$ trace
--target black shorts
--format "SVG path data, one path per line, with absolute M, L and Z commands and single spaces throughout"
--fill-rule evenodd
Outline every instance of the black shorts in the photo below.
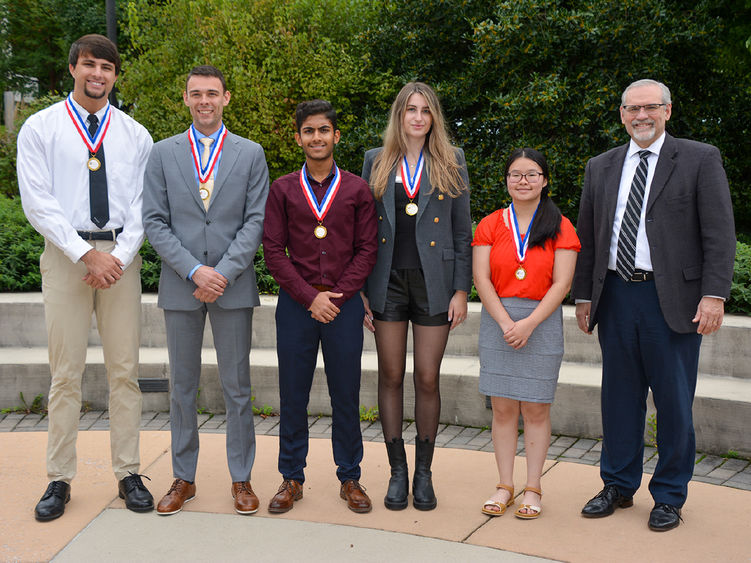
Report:
M 411 321 L 415 324 L 425 326 L 441 326 L 449 324 L 447 311 L 436 315 L 429 315 L 429 306 L 424 276 L 421 269 L 391 269 L 384 310 L 381 314 L 373 310 L 374 319 L 381 321 Z

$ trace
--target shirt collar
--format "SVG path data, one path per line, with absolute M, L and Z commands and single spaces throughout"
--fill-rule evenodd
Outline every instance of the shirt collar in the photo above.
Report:
M 334 161 L 330 172 L 329 175 L 320 182 L 316 180 L 307 172 L 308 168 L 306 166 L 306 174 L 310 182 L 311 181 L 320 184 L 322 184 L 331 178 L 335 175 L 336 166 L 336 162 Z
M 664 131 L 650 146 L 645 149 L 636 144 L 636 143 L 632 138 L 630 141 L 627 156 L 629 158 L 637 154 L 642 150 L 649 150 L 651 153 L 659 156 L 660 152 L 665 140 L 666 133 Z
M 88 117 L 91 113 L 77 102 L 75 100 L 73 96 L 70 96 L 70 101 L 72 102 L 73 106 L 81 117 L 84 123 L 88 124 Z M 100 124 L 109 104 L 109 102 L 99 109 L 95 114 L 99 120 Z
M 207 136 L 202 133 L 198 130 L 192 125 L 193 129 L 195 130 L 196 138 L 200 140 L 201 138 L 205 138 L 207 137 L 213 139 L 215 143 L 217 142 L 219 135 L 219 134 L 222 130 L 222 127 L 223 123 L 221 123 L 219 128 L 212 134 Z

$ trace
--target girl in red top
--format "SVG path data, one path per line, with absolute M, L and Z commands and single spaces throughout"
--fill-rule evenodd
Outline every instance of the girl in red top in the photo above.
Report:
M 500 480 L 495 494 L 483 504 L 482 513 L 498 517 L 514 502 L 513 467 L 517 444 L 519 413 L 524 418 L 527 479 L 521 506 L 513 513 L 521 519 L 533 519 L 541 514 L 541 476 L 551 434 L 550 412 L 563 353 L 562 302 L 570 288 L 580 244 L 572 224 L 560 212 L 549 196 L 547 161 L 537 149 L 516 149 L 507 160 L 505 172 L 511 205 L 484 218 L 476 229 L 473 245 L 473 265 L 474 283 L 483 304 L 479 341 L 481 393 L 491 396 L 493 414 L 492 435 Z

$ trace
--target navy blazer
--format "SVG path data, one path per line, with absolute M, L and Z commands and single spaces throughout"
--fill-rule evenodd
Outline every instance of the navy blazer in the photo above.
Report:
M 472 231 L 470 208 L 469 180 L 463 150 L 456 148 L 457 160 L 461 166 L 461 175 L 467 187 L 456 199 L 431 188 L 427 167 L 423 171 L 418 198 L 418 212 L 416 216 L 416 241 L 421 265 L 425 278 L 430 315 L 436 315 L 447 311 L 451 299 L 457 290 L 470 292 L 472 280 L 472 255 L 471 251 Z M 376 200 L 376 210 L 378 218 L 378 251 L 376 265 L 366 283 L 366 291 L 372 309 L 380 313 L 384 311 L 395 242 L 395 169 L 390 172 L 386 191 L 380 201 Z M 362 177 L 369 182 L 373 163 L 381 148 L 366 151 L 363 167 Z
M 735 249 L 735 230 L 729 188 L 719 150 L 711 145 L 673 137 L 667 133 L 653 177 L 646 209 L 646 229 L 660 308 L 667 323 L 673 331 L 681 333 L 696 333 L 697 324 L 692 322 L 702 296 L 729 297 L 733 273 Z M 598 306 L 607 272 L 611 237 L 623 164 L 628 148 L 626 144 L 590 159 L 586 166 L 577 230 L 582 245 L 572 286 L 573 298 L 592 300 L 589 329 L 593 329 L 597 321 Z

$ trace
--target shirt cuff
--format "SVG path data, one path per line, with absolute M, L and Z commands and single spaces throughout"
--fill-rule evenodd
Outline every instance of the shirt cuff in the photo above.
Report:
M 583 299 L 575 299 L 575 304 L 587 303 L 591 303 L 591 300 Z
M 724 302 L 727 300 L 724 297 L 712 295 L 705 295 L 702 297 L 707 297 L 711 298 L 720 299 Z
M 202 266 L 204 265 L 200 263 L 199 263 L 190 271 L 187 277 L 187 279 L 192 281 L 192 277 L 197 270 L 198 269 Z

